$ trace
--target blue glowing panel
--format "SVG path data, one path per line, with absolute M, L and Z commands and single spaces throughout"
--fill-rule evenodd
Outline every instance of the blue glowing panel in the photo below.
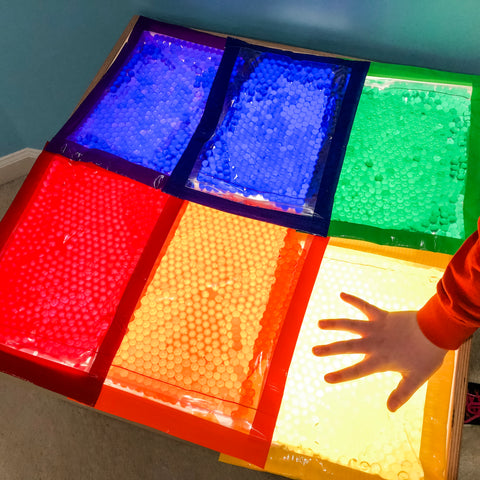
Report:
M 87 160 L 92 151 L 105 153 L 102 160 L 94 162 L 111 167 L 113 156 L 161 175 L 170 174 L 186 147 L 202 116 L 213 81 L 223 53 L 221 46 L 225 40 L 176 27 L 186 38 L 179 38 L 154 31 L 137 32 L 137 39 L 126 46 L 127 53 L 99 91 L 95 92 L 95 100 L 87 99 L 75 121 L 70 123 L 53 141 L 56 146 L 55 150 L 75 159 Z M 130 169 L 119 160 L 113 170 L 136 178 L 136 168 Z M 206 38 L 208 44 L 189 40 L 189 36 L 196 40 Z M 153 174 L 154 180 L 159 177 Z
M 197 179 L 199 189 L 221 194 L 226 193 L 248 197 L 260 197 L 270 202 L 272 208 L 287 210 L 291 208 L 299 214 L 305 209 L 312 211 L 326 157 L 320 159 L 319 155 L 335 124 L 350 75 L 350 68 L 307 61 L 296 61 L 276 54 L 264 53 L 259 55 L 247 49 L 242 49 L 234 67 L 227 99 L 230 107 L 212 139 L 203 148 L 198 158 L 196 174 L 190 177 L 188 186 L 194 187 Z
M 128 160 L 163 173 L 170 173 L 183 152 L 201 117 L 221 56 L 221 51 L 208 47 L 154 33 L 144 32 L 128 61 L 120 73 L 105 92 L 102 98 L 76 131 L 67 138 L 87 147 L 99 149 L 123 157 Z
M 308 217 L 319 215 L 326 222 L 329 208 L 322 212 L 316 207 L 321 196 L 336 185 L 337 173 L 343 159 L 345 139 L 351 125 L 357 92 L 353 93 L 352 83 L 360 83 L 357 78 L 352 82 L 352 75 L 359 76 L 354 62 L 294 54 L 244 45 L 239 48 L 229 77 L 222 109 L 211 135 L 194 154 L 195 160 L 185 182 L 186 198 L 201 201 L 199 196 L 189 195 L 188 190 L 200 192 L 229 201 L 279 212 Z M 212 205 L 222 208 L 221 202 L 213 200 Z M 185 156 L 190 157 L 193 152 L 187 151 Z M 328 208 L 329 198 L 323 206 Z M 296 226 L 289 223 L 285 226 Z

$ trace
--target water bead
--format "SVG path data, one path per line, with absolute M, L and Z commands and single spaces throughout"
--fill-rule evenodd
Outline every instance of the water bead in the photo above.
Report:
M 164 174 L 170 174 L 178 161 L 201 118 L 211 86 L 223 52 L 211 47 L 203 46 L 158 34 L 144 32 L 118 75 L 107 88 L 100 99 L 68 139 L 88 148 L 96 148 L 121 157 L 133 163 L 153 169 Z
M 36 192 L 30 199 L 19 228 L 11 235 L 8 248 L 3 251 L 0 262 L 0 278 L 8 279 L 8 288 L 0 288 L 0 302 L 3 318 L 0 333 L 3 343 L 22 351 L 88 372 L 113 318 L 126 285 L 134 269 L 166 199 L 166 195 L 130 180 L 78 162 L 72 162 L 62 157 L 52 155 L 45 174 L 40 180 Z M 13 328 L 16 332 L 15 340 L 11 334 Z
M 368 218 L 365 224 L 386 229 L 394 228 L 430 234 L 448 235 L 460 239 L 464 236 L 463 217 L 455 212 L 461 212 L 464 186 L 466 159 L 466 145 L 458 132 L 452 131 L 452 127 L 457 125 L 468 130 L 470 123 L 470 100 L 471 90 L 467 87 L 381 79 L 367 77 L 357 110 L 336 194 L 332 214 L 332 220 L 357 223 L 359 218 Z M 451 203 L 455 207 L 447 216 L 451 229 L 439 228 L 438 211 Z M 368 215 L 374 205 L 383 205 L 382 210 L 375 215 Z M 372 196 L 370 186 L 375 184 L 389 187 L 374 191 Z M 434 104 L 443 108 L 426 111 L 425 107 Z M 444 133 L 447 125 L 450 133 Z
M 229 109 L 210 142 L 205 145 L 198 158 L 200 172 L 197 177 L 206 180 L 202 173 L 210 173 L 207 185 L 202 183 L 202 188 L 220 195 L 227 192 L 246 198 L 260 198 L 272 208 L 298 211 L 301 205 L 308 209 L 313 209 L 312 199 L 307 197 L 308 188 L 302 188 L 305 181 L 309 185 L 314 181 L 320 151 L 336 120 L 336 112 L 329 109 L 328 104 L 342 102 L 344 87 L 338 88 L 331 77 L 332 68 L 319 62 L 294 59 L 270 52 L 264 53 L 242 49 L 233 69 L 226 101 L 234 106 Z M 349 69 L 335 65 L 334 70 L 348 81 Z M 219 173 L 226 167 L 228 171 L 235 171 L 235 177 L 231 179 Z M 218 156 L 208 153 L 214 148 L 218 150 Z M 334 94 L 325 95 L 327 89 Z M 195 186 L 191 178 L 189 186 Z M 241 66 L 248 65 L 247 70 Z
M 210 409 L 217 410 L 223 405 L 217 415 L 234 416 L 239 404 L 253 407 L 266 371 L 252 371 L 257 358 L 270 358 L 274 344 L 270 337 L 277 335 L 287 308 L 286 295 L 292 291 L 291 272 L 300 259 L 301 249 L 297 234 L 277 226 L 228 214 L 194 204 L 189 204 L 130 324 L 109 375 L 110 380 L 141 392 L 140 378 L 152 379 L 152 387 L 143 393 L 173 404 L 188 404 L 202 398 L 202 404 L 196 407 L 197 415 L 209 415 Z M 177 315 L 170 307 L 179 304 L 183 305 L 190 317 L 188 321 L 180 324 Z M 151 340 L 151 330 L 162 331 L 162 340 L 154 345 Z M 250 392 L 242 394 L 244 383 L 253 379 Z M 153 372 L 149 366 L 158 363 L 164 367 L 163 371 Z M 138 343 L 139 333 L 144 340 Z M 118 372 L 129 371 L 127 376 Z M 254 276 L 249 274 L 253 271 L 259 273 Z M 195 369 L 197 376 L 191 374 Z
M 270 453 L 271 462 L 297 461 L 308 467 L 296 471 L 297 475 L 314 475 L 320 457 L 326 469 L 318 474 L 335 476 L 339 466 L 376 474 L 382 473 L 381 478 L 395 479 L 403 471 L 408 471 L 410 478 L 420 478 L 424 475 L 419 453 L 422 442 L 423 417 L 425 400 L 425 388 L 415 395 L 399 412 L 401 416 L 385 414 L 385 400 L 392 389 L 398 382 L 398 378 L 389 371 L 346 384 L 330 385 L 323 381 L 323 373 L 338 370 L 354 364 L 361 359 L 361 355 L 348 355 L 318 358 L 312 355 L 312 345 L 333 343 L 352 337 L 344 332 L 318 330 L 318 318 L 361 318 L 357 311 L 351 310 L 339 298 L 339 293 L 346 289 L 388 310 L 413 310 L 419 308 L 435 292 L 435 284 L 442 275 L 442 269 L 426 269 L 423 264 L 406 263 L 391 257 L 337 247 L 328 244 L 306 312 L 289 371 L 281 408 L 278 416 Z M 299 398 L 299 392 L 315 392 Z M 389 280 L 385 281 L 385 271 L 388 271 Z M 449 390 L 450 386 L 447 380 L 445 387 Z M 350 474 L 353 478 L 357 472 L 353 471 Z

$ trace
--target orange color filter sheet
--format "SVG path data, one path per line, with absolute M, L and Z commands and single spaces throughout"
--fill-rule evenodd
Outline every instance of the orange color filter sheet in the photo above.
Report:
M 229 214 L 194 204 L 188 204 L 167 248 L 161 254 L 155 270 L 131 321 L 126 335 L 110 370 L 98 408 L 111 410 L 115 389 L 132 393 L 152 405 L 167 407 L 186 416 L 159 415 L 159 410 L 154 410 L 148 419 L 141 420 L 138 413 L 131 417 L 117 405 L 114 413 L 140 421 L 220 451 L 229 450 L 228 441 L 243 435 L 260 437 L 268 448 L 276 417 L 275 407 L 262 401 L 275 349 L 305 259 L 306 245 L 312 241 L 307 236 L 285 228 Z M 262 423 L 257 420 L 264 414 L 274 419 L 268 423 L 271 432 L 262 431 Z M 182 435 L 180 430 L 192 423 L 200 427 L 197 436 L 188 427 Z M 183 419 L 173 426 L 166 417 Z M 216 444 L 215 433 L 222 433 L 218 438 L 223 444 Z M 295 334 L 289 341 L 293 348 L 296 338 Z

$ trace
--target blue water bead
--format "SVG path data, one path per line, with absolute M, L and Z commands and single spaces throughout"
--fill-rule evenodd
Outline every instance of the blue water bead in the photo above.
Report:
M 104 93 L 101 99 L 81 125 L 69 138 L 92 149 L 91 134 L 102 139 L 102 149 L 125 158 L 131 162 L 146 165 L 164 173 L 170 173 L 187 144 L 201 117 L 222 52 L 209 47 L 199 49 L 197 45 L 161 35 L 145 32 L 120 73 Z M 167 163 L 159 159 L 156 149 L 165 150 L 174 142 L 169 155 L 174 152 L 176 156 L 174 163 L 169 156 Z M 172 47 L 177 43 L 181 49 L 182 59 L 172 53 Z M 128 130 L 130 137 L 138 137 L 142 141 L 135 143 L 124 140 Z M 200 65 L 199 58 L 204 69 L 200 75 L 196 74 Z M 168 171 L 163 172 L 164 165 L 168 165 Z M 195 72 L 191 67 L 195 64 Z
M 239 86 L 232 99 L 235 108 L 228 110 L 223 123 L 227 128 L 217 132 L 214 140 L 222 140 L 225 144 L 223 151 L 230 151 L 230 157 L 223 160 L 229 162 L 231 171 L 234 171 L 239 193 L 262 191 L 267 199 L 281 203 L 287 201 L 294 205 L 301 205 L 305 200 L 312 177 L 315 173 L 319 150 L 327 133 L 322 126 L 329 123 L 328 110 L 329 106 L 313 83 L 331 76 L 331 69 L 318 68 L 315 64 L 304 65 L 300 62 L 277 61 L 274 55 L 260 61 L 254 71 L 246 78 L 232 78 L 232 84 Z M 234 69 L 235 75 L 242 75 L 238 65 Z M 278 158 L 282 161 L 279 171 Z M 290 83 L 285 76 L 287 72 Z M 298 158 L 302 160 L 299 167 Z M 282 195 L 290 197 L 285 199 Z

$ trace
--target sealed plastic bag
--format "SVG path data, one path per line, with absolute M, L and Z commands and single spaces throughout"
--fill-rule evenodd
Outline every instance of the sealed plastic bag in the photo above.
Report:
M 274 50 L 229 39 L 202 121 L 191 142 L 165 186 L 166 192 L 227 211 L 314 233 L 325 235 L 328 228 L 332 200 L 358 98 L 368 64 Z
M 452 253 L 456 251 L 470 231 L 470 224 L 465 231 L 464 203 L 473 204 L 466 197 L 473 193 L 473 187 L 466 193 L 466 181 L 469 169 L 475 169 L 472 145 L 469 141 L 471 117 L 472 79 L 467 76 L 404 67 L 404 69 L 372 64 L 360 99 L 335 197 L 329 234 L 372 241 L 378 243 Z M 478 175 L 470 173 L 472 184 Z M 380 76 L 372 76 L 376 70 Z
M 62 154 L 72 159 L 93 162 L 108 169 L 158 188 L 172 171 L 187 145 L 201 118 L 223 51 L 224 39 L 185 28 L 162 23 L 141 16 L 126 43 L 105 75 L 47 147 L 50 151 Z
M 327 478 L 349 479 L 420 480 L 424 478 L 447 478 L 447 446 L 450 424 L 454 352 L 447 356 L 442 367 L 407 403 L 394 413 L 388 411 L 386 404 L 387 397 L 401 378 L 400 374 L 391 372 L 377 373 L 358 380 L 337 384 L 327 384 L 322 377 L 327 373 L 347 367 L 361 360 L 362 355 L 341 355 L 319 358 L 312 355 L 312 347 L 317 344 L 330 343 L 354 337 L 351 333 L 321 330 L 316 326 L 321 318 L 351 318 L 366 319 L 360 312 L 340 300 L 339 292 L 346 291 L 366 299 L 382 308 L 390 310 L 418 309 L 433 293 L 449 257 L 442 254 L 377 246 L 333 239 L 326 249 L 300 332 L 291 365 L 265 469 L 270 472 L 296 479 Z M 238 462 L 222 457 L 225 461 Z
M 104 170 L 94 165 L 73 161 L 44 151 L 40 156 L 1 224 L 0 237 L 0 364 L 1 370 L 86 403 L 94 403 L 154 260 L 151 251 L 160 248 L 179 207 L 180 202 L 155 189 Z
M 287 370 L 314 277 L 311 273 L 318 267 L 325 242 L 323 238 L 315 239 L 286 228 L 233 215 L 195 204 L 188 204 L 166 249 L 162 253 L 129 325 L 129 329 L 114 360 L 98 403 L 97 408 L 159 429 L 207 447 L 239 456 L 262 466 L 265 461 L 282 395 Z

